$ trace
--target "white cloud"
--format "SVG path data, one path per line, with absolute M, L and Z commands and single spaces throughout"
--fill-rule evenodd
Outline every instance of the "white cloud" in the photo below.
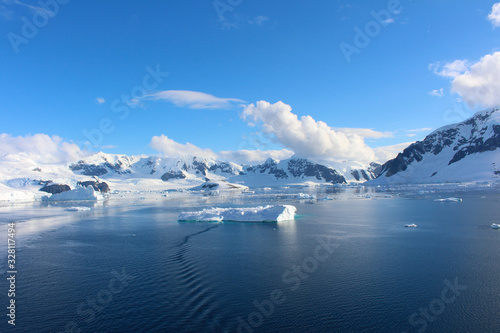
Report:
M 384 132 L 376 131 L 372 129 L 364 128 L 340 128 L 334 127 L 336 128 L 331 128 L 333 129 L 340 132 L 351 135 L 355 134 L 360 136 L 364 138 L 378 139 L 383 138 L 391 138 L 395 135 L 391 132 Z
M 415 129 L 412 129 L 405 131 L 411 133 L 428 132 L 432 130 L 432 128 L 419 128 Z
M 250 123 L 256 122 L 261 123 L 263 132 L 274 136 L 277 141 L 285 147 L 293 151 L 300 156 L 314 158 L 329 158 L 333 160 L 351 160 L 369 162 L 375 160 L 375 154 L 374 150 L 365 144 L 363 135 L 375 136 L 376 131 L 368 130 L 363 130 L 363 134 L 359 129 L 347 130 L 336 130 L 325 123 L 321 121 L 317 121 L 310 116 L 304 116 L 299 119 L 296 114 L 292 113 L 292 108 L 288 105 L 282 102 L 278 102 L 274 104 L 264 101 L 260 101 L 255 104 L 251 104 L 246 107 L 241 116 Z M 378 137 L 384 137 L 388 134 L 377 134 Z
M 192 109 L 227 109 L 233 107 L 235 103 L 243 103 L 244 101 L 234 98 L 221 98 L 202 92 L 179 90 L 168 90 L 151 94 L 143 97 L 148 100 L 161 100 L 169 102 L 180 107 L 186 107 Z
M 386 24 L 385 25 L 393 23 L 395 23 L 395 20 L 393 18 L 389 18 L 385 20 L 382 22 Z
M 216 158 L 216 154 L 210 149 L 204 149 L 190 143 L 181 144 L 175 141 L 162 134 L 163 135 L 158 136 L 154 136 L 151 141 L 149 146 L 153 149 L 169 157 L 178 157 L 186 155 L 192 155 L 202 157 L 212 158 Z
M 454 78 L 467 72 L 469 68 L 468 61 L 466 60 L 457 60 L 443 65 L 439 62 L 434 63 L 429 65 L 429 69 L 433 70 L 434 73 L 441 76 Z
M 229 161 L 240 164 L 258 164 L 262 163 L 269 158 L 276 160 L 281 160 L 289 158 L 294 155 L 293 151 L 286 149 L 280 150 L 249 150 L 227 151 L 222 151 L 218 153 L 218 157 L 222 160 Z
M 5 133 L 0 135 L 0 158 L 6 159 L 21 155 L 34 161 L 40 163 L 55 163 L 74 162 L 84 157 L 87 153 L 79 148 L 76 144 L 67 142 L 57 136 L 51 136 L 44 134 L 39 134 L 15 137 Z
M 397 144 L 395 145 L 385 146 L 374 148 L 374 149 L 376 156 L 375 161 L 379 162 L 380 163 L 384 163 L 389 160 L 394 158 L 407 147 L 414 142 L 406 142 L 404 143 Z
M 488 18 L 494 27 L 499 27 L 500 25 L 500 1 L 499 3 L 495 3 L 492 7 L 492 9 L 488 16 Z
M 431 90 L 433 91 L 429 92 L 429 95 L 439 97 L 443 97 L 444 95 L 444 90 L 445 89 L 441 88 L 438 90 L 439 89 Z
M 264 162 L 268 158 L 272 158 L 276 160 L 281 160 L 291 157 L 294 153 L 291 151 L 286 149 L 278 150 L 249 150 L 245 149 L 234 151 L 229 150 L 217 153 L 209 149 L 204 149 L 190 143 L 179 143 L 163 135 L 153 137 L 149 146 L 163 155 L 169 157 L 179 157 L 187 155 L 216 159 L 242 164 L 256 164 Z
M 472 64 L 468 70 L 464 73 L 455 77 L 452 81 L 452 92 L 460 95 L 464 101 L 471 107 L 479 106 L 486 107 L 495 107 L 500 105 L 500 52 L 497 52 L 484 56 L 476 63 Z
M 96 103 L 99 104 L 103 104 L 107 101 L 105 99 L 101 97 L 97 97 L 96 99 Z
M 260 15 L 262 16 L 257 16 L 248 22 L 251 24 L 253 24 L 261 26 L 267 21 L 269 21 L 269 17 L 264 16 Z

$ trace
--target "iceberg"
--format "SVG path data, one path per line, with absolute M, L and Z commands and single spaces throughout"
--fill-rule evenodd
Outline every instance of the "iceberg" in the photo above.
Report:
M 85 188 L 81 187 L 71 190 L 49 196 L 42 197 L 42 201 L 73 201 L 80 200 L 93 201 L 104 200 L 103 196 L 98 192 L 97 193 L 91 185 Z
M 297 195 L 297 199 L 309 199 L 313 200 L 317 198 L 316 197 L 315 195 L 312 195 L 304 193 L 300 193 Z
M 450 198 L 436 199 L 433 201 L 438 202 L 461 202 L 462 200 L 461 198 L 451 197 Z
M 64 210 L 66 211 L 88 211 L 92 209 L 88 207 L 74 206 L 76 207 L 69 207 Z
M 418 226 L 415 224 L 406 224 L 405 227 L 411 228 L 415 228 Z
M 262 206 L 246 208 L 216 208 L 204 209 L 200 211 L 188 212 L 184 212 L 179 215 L 178 221 L 193 221 L 216 222 L 228 221 L 243 222 L 277 222 L 289 220 L 293 220 L 295 216 L 296 207 L 289 205 L 270 205 L 266 206 Z
M 491 226 L 491 228 L 496 229 L 500 229 L 500 224 L 498 224 L 492 223 Z

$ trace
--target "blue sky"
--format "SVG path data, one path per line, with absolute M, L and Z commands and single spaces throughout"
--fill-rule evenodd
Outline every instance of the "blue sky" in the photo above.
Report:
M 287 121 L 297 114 L 299 121 L 296 131 L 303 131 L 301 116 L 309 116 L 317 124 L 324 122 L 328 127 L 325 133 L 334 137 L 314 156 L 338 154 L 339 159 L 351 157 L 336 146 L 336 133 L 347 134 L 347 150 L 356 150 L 361 146 L 352 135 L 359 136 L 369 149 L 422 139 L 430 130 L 466 118 L 475 110 L 496 105 L 491 99 L 475 100 L 465 88 L 469 81 L 460 84 L 476 63 L 481 65 L 485 56 L 495 55 L 500 43 L 500 20 L 492 8 L 496 1 L 451 0 L 433 1 L 286 1 L 235 0 L 133 1 L 45 1 L 53 5 L 43 9 L 42 2 L 26 0 L 0 0 L 1 48 L 0 83 L 1 113 L 0 132 L 13 137 L 28 137 L 38 133 L 59 137 L 82 147 L 87 141 L 90 150 L 129 154 L 152 154 L 209 149 L 213 152 L 247 150 L 300 151 L 304 153 L 317 146 L 314 127 L 309 137 L 299 142 L 285 133 Z M 264 113 L 248 112 L 248 105 L 262 100 L 272 104 L 281 101 L 292 108 L 270 127 L 277 109 L 264 108 Z M 358 50 L 346 57 L 341 45 L 350 45 Z M 356 42 L 357 31 L 367 32 L 370 36 Z M 169 139 L 152 144 L 152 137 Z M 122 95 L 134 95 L 138 98 L 122 100 Z M 37 23 L 34 31 L 25 26 Z M 351 129 L 372 129 L 371 133 Z M 377 22 L 374 12 L 382 16 Z

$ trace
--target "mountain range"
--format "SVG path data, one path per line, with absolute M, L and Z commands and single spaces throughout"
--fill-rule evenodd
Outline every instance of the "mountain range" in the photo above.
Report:
M 281 161 L 269 159 L 259 165 L 242 165 L 230 162 L 195 156 L 172 157 L 115 155 L 98 152 L 78 161 L 63 165 L 53 165 L 49 163 L 38 163 L 25 157 L 22 153 L 0 160 L 0 198 L 11 198 L 13 191 L 36 191 L 49 184 L 64 184 L 73 188 L 82 182 L 100 179 L 108 183 L 111 190 L 191 188 L 210 182 L 229 184 L 239 184 L 251 187 L 268 187 L 295 184 L 334 184 L 365 183 L 369 185 L 384 185 L 397 184 L 490 181 L 500 182 L 500 109 L 491 109 L 474 114 L 471 118 L 459 123 L 442 127 L 432 132 L 422 140 L 411 144 L 394 158 L 382 164 L 374 163 L 353 166 L 347 162 L 328 165 L 297 156 Z

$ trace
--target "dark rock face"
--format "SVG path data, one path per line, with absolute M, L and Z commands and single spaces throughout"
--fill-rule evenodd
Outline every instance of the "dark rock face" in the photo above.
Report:
M 202 185 L 201 184 L 201 188 L 206 189 L 213 189 L 218 187 L 219 185 L 216 183 L 206 183 Z
M 222 173 L 233 174 L 233 168 L 229 162 L 218 162 L 218 163 L 211 166 L 208 170 L 211 172 L 218 172 Z
M 110 191 L 109 185 L 105 182 L 89 181 L 85 181 L 81 182 L 78 182 L 77 184 L 84 187 L 92 186 L 96 192 L 97 191 L 98 191 L 102 193 L 106 193 Z
M 161 176 L 161 180 L 164 181 L 168 181 L 174 179 L 185 179 L 186 177 L 186 175 L 181 171 L 169 171 L 167 172 Z
M 297 178 L 314 177 L 319 180 L 323 180 L 332 183 L 338 183 L 342 184 L 346 182 L 345 178 L 334 169 L 318 164 L 313 163 L 305 159 L 299 158 L 292 158 L 286 161 L 286 169 L 283 169 L 277 162 L 270 158 L 264 163 L 256 166 L 250 166 L 245 169 L 246 173 L 267 174 L 273 175 L 277 180 L 286 179 L 290 177 Z
M 399 153 L 395 159 L 387 161 L 381 168 L 379 175 L 385 174 L 387 178 L 400 172 L 405 171 L 410 164 L 422 161 L 426 154 L 438 155 L 446 148 L 451 147 L 456 152 L 446 165 L 450 165 L 459 161 L 469 155 L 495 150 L 500 148 L 500 125 L 493 124 L 489 126 L 486 123 L 493 112 L 500 112 L 499 110 L 494 110 L 477 115 L 463 122 L 452 126 L 448 126 L 427 136 L 423 141 L 419 141 L 412 144 Z M 489 129 L 491 132 L 488 138 L 484 138 Z
M 68 185 L 62 184 L 49 184 L 51 185 L 47 185 L 40 189 L 39 191 L 42 191 L 53 194 L 56 194 L 71 190 L 71 189 Z
M 108 170 L 112 170 L 118 174 L 129 174 L 132 172 L 128 169 L 122 170 L 123 163 L 119 160 L 116 164 L 112 164 L 108 162 L 105 162 L 101 164 L 87 164 L 83 161 L 78 162 L 70 165 L 69 169 L 73 171 L 80 171 L 81 169 L 81 174 L 89 176 L 101 176 L 107 174 Z
M 270 174 L 274 175 L 276 179 L 287 179 L 288 175 L 284 170 L 279 168 L 277 164 L 277 162 L 270 158 L 265 161 L 265 163 L 255 166 L 251 166 L 246 168 L 246 171 L 249 172 L 253 173 Z
M 330 183 L 337 184 L 342 184 L 346 183 L 346 179 L 335 170 L 335 169 L 327 167 L 323 165 L 313 163 L 305 159 L 297 158 L 288 160 L 288 171 L 296 178 L 310 177 L 314 177 L 319 180 L 323 180 Z

